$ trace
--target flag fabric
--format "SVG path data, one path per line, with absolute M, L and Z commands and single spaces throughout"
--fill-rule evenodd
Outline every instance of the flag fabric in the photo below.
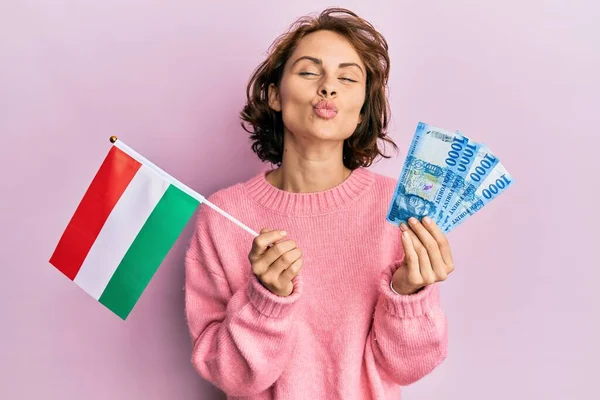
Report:
M 182 184 L 114 137 L 114 142 L 66 227 L 50 259 L 50 263 L 86 292 L 118 316 L 125 320 L 200 203 L 206 200 Z

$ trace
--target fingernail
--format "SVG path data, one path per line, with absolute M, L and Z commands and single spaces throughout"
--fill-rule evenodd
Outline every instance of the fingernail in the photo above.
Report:
M 403 222 L 400 226 L 400 228 L 403 232 L 407 230 L 408 228 L 406 224 L 404 223 Z
M 410 224 L 415 225 L 417 223 L 417 219 L 413 217 L 410 217 L 408 221 Z
M 425 224 L 429 224 L 431 223 L 431 219 L 429 217 L 425 216 L 423 219 L 423 221 Z
M 285 231 L 280 231 L 280 233 L 282 236 L 286 236 L 287 234 L 287 232 Z

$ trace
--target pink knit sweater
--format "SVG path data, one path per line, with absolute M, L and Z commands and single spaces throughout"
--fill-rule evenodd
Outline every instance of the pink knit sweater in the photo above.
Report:
M 193 345 L 192 364 L 201 376 L 227 394 L 229 399 L 267 399 L 302 400 L 341 399 L 347 400 L 400 399 L 400 386 L 411 384 L 429 373 L 445 359 L 447 348 L 447 321 L 439 302 L 439 287 L 436 283 L 413 295 L 398 295 L 391 290 L 390 281 L 403 256 L 400 229 L 384 220 L 395 186 L 395 180 L 360 167 L 338 186 L 317 193 L 290 193 L 272 186 L 261 172 L 250 179 L 214 193 L 209 200 L 258 232 L 263 227 L 286 230 L 289 238 L 297 242 L 304 255 L 303 268 L 293 281 L 295 288 L 289 297 L 281 297 L 264 288 L 252 272 L 248 256 L 254 237 L 205 205 L 200 206 L 196 227 L 186 255 L 186 315 Z

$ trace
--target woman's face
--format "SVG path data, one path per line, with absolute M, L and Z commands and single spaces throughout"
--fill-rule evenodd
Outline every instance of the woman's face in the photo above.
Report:
M 342 141 L 352 135 L 361 120 L 360 112 L 365 100 L 366 78 L 366 69 L 354 47 L 339 34 L 329 31 L 318 31 L 303 37 L 286 63 L 279 89 L 272 85 L 269 89 L 269 105 L 276 111 L 281 111 L 285 129 L 297 138 Z

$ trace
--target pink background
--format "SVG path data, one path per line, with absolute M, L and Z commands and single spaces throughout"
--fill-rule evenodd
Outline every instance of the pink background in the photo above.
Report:
M 329 5 L 321 1 L 305 1 L 299 4 L 265 1 L 212 2 L 188 1 L 4 1 L 0 3 L 0 166 L 2 170 L 0 280 L 0 399 L 220 399 L 219 392 L 197 375 L 190 365 L 190 346 L 183 310 L 183 256 L 191 226 L 187 227 L 125 323 L 68 280 L 48 263 L 51 253 L 110 145 L 107 138 L 113 134 L 205 196 L 254 174 L 267 165 L 256 161 L 238 121 L 247 79 L 273 39 L 297 17 Z M 427 377 L 405 390 L 405 399 L 597 399 L 600 322 L 597 200 L 599 127 L 600 55 L 599 5 L 592 1 L 452 1 L 343 1 L 370 21 L 390 40 L 391 68 L 392 135 L 402 151 L 394 158 L 374 164 L 373 170 L 397 178 L 418 120 L 449 129 L 458 129 L 493 148 L 518 183 L 450 235 L 458 270 L 443 285 L 442 299 L 450 322 L 450 352 L 447 361 Z

